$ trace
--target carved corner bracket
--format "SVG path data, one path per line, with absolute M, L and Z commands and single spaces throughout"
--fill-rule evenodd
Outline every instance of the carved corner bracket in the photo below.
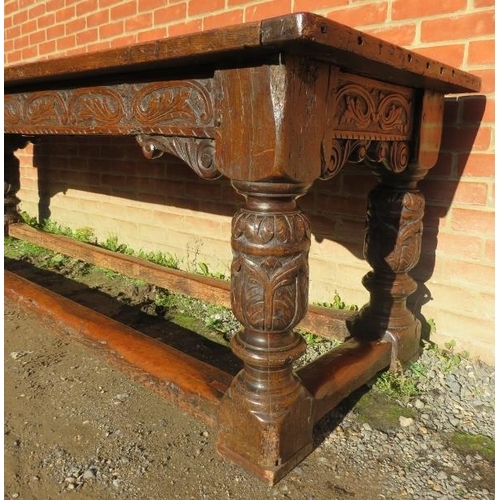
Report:
M 161 157 L 165 153 L 169 153 L 179 158 L 185 162 L 201 177 L 205 179 L 214 179 L 218 178 L 222 175 L 215 166 L 215 140 L 206 138 L 197 138 L 187 137 L 151 135 L 142 134 L 135 137 L 142 149 L 144 156 L 149 159 L 153 159 Z

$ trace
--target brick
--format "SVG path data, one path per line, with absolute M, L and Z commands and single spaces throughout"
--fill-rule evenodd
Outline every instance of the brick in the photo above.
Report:
M 55 40 L 65 35 L 65 29 L 64 24 L 57 24 L 54 26 L 52 26 L 47 29 L 47 39 L 50 40 Z
M 37 19 L 37 23 L 38 29 L 42 30 L 47 28 L 48 27 L 53 26 L 56 24 L 55 19 L 55 15 L 52 13 L 42 16 Z
M 460 303 L 460 314 L 475 314 L 483 316 L 491 317 L 493 301 L 486 294 L 473 290 L 461 287 L 454 286 L 450 286 L 446 283 L 433 283 L 431 287 L 433 299 L 443 310 L 456 311 L 456 305 Z
M 318 212 L 332 215 L 337 214 L 344 215 L 348 215 L 360 217 L 364 217 L 366 213 L 366 200 L 355 200 L 351 197 L 345 196 L 334 196 L 330 197 L 326 196 L 319 196 L 316 204 Z M 303 204 L 301 199 L 301 201 L 301 207 Z
M 451 228 L 456 231 L 472 235 L 489 236 L 493 235 L 495 231 L 495 216 L 494 212 L 485 210 L 479 210 L 471 208 L 461 208 L 453 207 L 451 213 Z
M 14 45 L 13 40 L 5 40 L 4 43 L 4 54 L 8 54 L 14 50 Z M 31 39 L 30 42 L 31 44 Z
M 10 14 L 19 10 L 19 3 L 17 0 L 11 1 L 6 0 L 4 3 L 4 15 L 6 15 Z
M 36 20 L 32 20 L 22 24 L 21 27 L 21 33 L 24 34 L 28 34 L 33 32 L 37 30 L 37 22 Z
M 476 41 L 470 41 L 469 46 L 468 52 L 467 61 L 468 66 L 489 64 L 491 65 L 495 63 L 495 40 L 478 40 Z
M 76 45 L 76 39 L 75 35 L 70 35 L 57 40 L 56 39 L 56 44 L 57 50 L 64 51 L 75 47 Z
M 475 12 L 463 15 L 455 16 L 448 16 L 445 18 L 426 20 L 421 21 L 421 42 L 426 43 L 453 40 L 461 40 L 477 36 L 493 35 L 495 31 L 494 12 Z
M 157 9 L 159 9 L 165 6 L 165 0 L 138 0 L 138 12 L 142 12 L 151 11 Z
M 342 185 L 341 192 L 343 196 L 349 195 L 355 197 L 361 198 L 362 200 L 366 200 L 366 197 L 371 190 L 377 185 L 377 181 L 374 175 L 344 175 L 342 178 Z
M 247 4 L 252 2 L 252 0 L 227 0 L 227 6 L 230 7 L 236 6 L 240 6 L 243 4 Z
M 22 53 L 23 60 L 27 61 L 27 60 L 31 59 L 35 59 L 38 55 L 38 50 L 36 46 L 31 46 L 30 44 L 30 46 L 23 50 Z
M 16 12 L 13 16 L 13 21 L 14 25 L 18 26 L 28 21 L 28 12 L 26 11 L 22 11 L 20 12 Z
M 32 19 L 38 17 L 46 13 L 45 2 L 35 5 L 33 8 L 29 9 L 28 14 L 29 19 Z M 26 11 L 19 13 L 22 15 Z
M 75 17 L 75 6 L 69 6 L 65 8 L 57 11 L 55 14 L 56 19 L 56 23 L 63 23 L 68 20 L 74 17 Z
M 15 26 L 13 27 L 8 29 L 5 33 L 6 40 L 10 40 L 13 41 L 21 35 L 21 27 L 19 26 Z
M 425 17 L 434 16 L 441 14 L 445 14 L 449 15 L 457 12 L 464 11 L 467 7 L 467 0 L 442 0 L 438 1 L 434 0 L 420 0 L 417 2 L 413 2 L 406 0 L 395 0 L 392 4 L 391 18 L 394 20 L 410 19 L 417 19 Z
M 488 263 L 494 264 L 496 260 L 495 249 L 495 240 L 493 239 L 489 239 L 485 241 L 484 256 L 484 257 Z
M 447 258 L 453 256 L 463 259 L 472 260 L 478 260 L 482 257 L 483 242 L 483 238 L 478 236 L 474 236 L 459 234 L 448 234 L 441 232 L 438 236 L 438 244 L 437 251 Z
M 380 28 L 364 30 L 365 32 L 389 42 L 401 46 L 408 47 L 414 44 L 416 33 L 416 24 L 412 23 L 413 24 L 405 24 L 397 26 L 390 25 Z
M 458 185 L 455 197 L 453 202 L 481 206 L 486 204 L 488 192 L 488 186 L 486 183 L 474 182 L 460 182 Z
M 446 279 L 448 285 L 468 285 L 477 290 L 487 291 L 494 289 L 495 275 L 495 270 L 493 266 L 488 266 L 480 264 L 447 258 L 440 264 L 440 276 Z
M 13 18 L 11 17 L 4 17 L 4 31 L 13 26 Z
M 458 171 L 462 176 L 467 177 L 473 176 L 476 177 L 487 177 L 491 178 L 495 177 L 495 155 L 486 153 L 476 153 L 470 154 L 467 153 L 458 155 L 457 166 Z
M 111 47 L 114 48 L 119 47 L 123 47 L 136 43 L 136 36 L 134 35 L 126 35 L 122 37 L 114 38 L 111 42 Z
M 168 27 L 168 36 L 177 36 L 192 33 L 198 32 L 202 30 L 202 19 L 191 21 L 183 23 L 175 24 Z
M 52 54 L 56 52 L 56 44 L 54 40 L 50 40 L 46 42 L 41 44 L 40 44 L 38 48 L 40 56 Z
M 30 35 L 30 45 L 37 45 L 43 42 L 45 42 L 46 38 L 46 33 L 43 29 L 43 31 L 38 31 Z
M 332 230 L 331 234 L 334 234 L 336 239 L 339 241 L 348 241 L 356 242 L 363 241 L 365 234 L 365 226 L 366 226 L 364 217 L 354 218 L 347 217 L 343 217 L 338 219 L 333 230 Z
M 98 1 L 96 0 L 86 0 L 82 2 L 79 2 L 76 6 L 76 16 L 79 17 L 85 16 L 91 12 L 94 12 L 98 10 Z
M 143 42 L 152 41 L 164 38 L 167 36 L 167 29 L 164 27 L 160 28 L 158 28 L 139 33 L 137 36 L 138 42 Z
M 14 40 L 14 48 L 17 50 L 26 48 L 29 44 L 29 37 L 28 35 L 24 35 L 19 37 Z
M 229 26 L 243 22 L 243 10 L 235 10 L 227 12 L 208 17 L 204 17 L 203 22 L 203 29 L 206 30 L 213 29 L 225 26 Z
M 475 205 L 483 205 L 486 203 L 487 187 L 486 183 L 458 183 L 455 181 L 449 181 L 433 179 L 426 179 L 419 183 L 420 189 L 424 194 L 428 202 L 433 202 L 448 206 L 452 203 L 465 203 Z
M 171 23 L 172 21 L 176 21 L 181 19 L 185 19 L 187 14 L 186 4 L 181 4 L 164 8 L 154 12 L 154 25 L 157 26 L 163 24 Z
M 153 13 L 144 13 L 146 14 L 137 15 L 132 18 L 125 21 L 125 32 L 135 31 L 140 30 L 145 30 L 152 27 L 153 19 Z
M 205 235 L 216 239 L 221 237 L 221 222 L 217 218 L 209 219 L 186 215 L 183 218 L 182 222 L 176 224 L 179 230 L 198 235 Z
M 388 11 L 387 2 L 377 2 L 375 3 L 370 3 L 356 7 L 352 7 L 344 10 L 335 10 L 327 14 L 327 17 L 337 22 L 352 26 L 358 27 L 376 24 L 381 24 L 387 22 L 388 16 Z
M 113 21 L 118 20 L 136 15 L 137 11 L 137 6 L 135 1 L 128 1 L 130 2 L 123 3 L 110 9 L 110 19 Z
M 99 38 L 102 39 L 111 38 L 116 37 L 124 33 L 124 25 L 123 21 L 117 21 L 119 22 L 110 23 L 99 27 Z
M 86 19 L 87 25 L 88 28 L 101 26 L 109 22 L 109 10 L 102 10 L 88 16 Z
M 46 2 L 46 11 L 49 12 L 54 12 L 63 8 L 64 8 L 65 4 L 65 0 L 49 0 L 47 1 Z
M 215 182 L 208 183 L 204 182 L 199 183 L 197 178 L 195 182 L 187 182 L 186 186 L 186 190 L 189 196 L 200 200 L 221 199 L 221 186 L 219 183 Z
M 465 44 L 463 43 L 448 45 L 441 45 L 429 47 L 415 47 L 414 51 L 426 57 L 436 60 L 454 67 L 462 67 L 465 59 Z
M 469 96 L 461 99 L 462 108 L 461 111 L 461 120 L 466 124 L 478 124 L 482 122 L 495 122 L 495 100 L 492 98 L 484 98 L 486 97 L 481 95 L 479 96 Z
M 77 32 L 85 30 L 87 28 L 86 23 L 86 19 L 84 18 L 78 18 L 65 24 L 65 32 L 67 35 L 76 33 Z
M 474 0 L 474 7 L 491 7 L 489 6 L 494 7 L 495 5 L 495 0 Z
M 431 170 L 427 178 L 431 178 L 435 176 L 448 176 L 452 174 L 453 170 L 454 158 L 454 154 L 447 152 L 440 151 L 439 154 L 438 159 L 435 165 Z
M 291 12 L 291 0 L 274 0 L 267 2 L 261 3 L 256 5 L 247 7 L 245 10 L 245 22 L 256 21 L 271 17 L 287 14 Z
M 484 151 L 489 149 L 491 141 L 491 129 L 483 127 L 478 130 L 477 127 L 469 126 L 471 127 L 444 127 L 441 146 L 444 151 L 458 152 L 474 150 L 480 150 Z
M 316 12 L 321 9 L 330 9 L 334 7 L 348 6 L 350 0 L 315 0 L 312 5 L 310 0 L 295 0 L 294 5 L 294 11 L 299 12 L 303 11 L 307 12 L 312 10 Z
M 122 2 L 122 0 L 98 0 L 98 6 L 99 10 L 102 10 L 106 8 Z
M 83 32 L 79 33 L 76 35 L 76 39 L 77 45 L 81 46 L 82 45 L 86 45 L 90 43 L 95 42 L 98 40 L 98 31 L 95 27 L 94 29 L 88 29 Z
M 225 0 L 189 0 L 188 7 L 188 15 L 189 17 L 224 9 L 225 5 Z
M 95 44 L 88 45 L 86 48 L 88 53 L 92 52 L 95 52 L 105 50 L 110 48 L 110 42 L 106 41 L 102 41 Z

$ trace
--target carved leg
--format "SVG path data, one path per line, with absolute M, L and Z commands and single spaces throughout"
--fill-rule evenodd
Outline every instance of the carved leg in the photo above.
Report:
M 411 176 L 409 172 L 399 176 L 379 172 L 382 181 L 372 191 L 369 196 L 367 214 L 367 225 L 364 250 L 365 257 L 374 270 L 363 278 L 363 284 L 370 293 L 370 302 L 361 309 L 360 314 L 347 326 L 356 338 L 371 339 L 383 338 L 394 343 L 393 361 L 397 360 L 404 364 L 418 356 L 421 324 L 408 309 L 406 303 L 407 299 L 417 288 L 416 282 L 407 274 L 419 262 L 423 227 L 422 223 L 425 201 L 423 196 L 416 188 L 417 178 L 422 177 L 415 170 Z
M 292 330 L 306 314 L 308 300 L 308 252 L 310 244 L 309 222 L 296 206 L 296 198 L 304 194 L 309 186 L 293 184 L 232 182 L 235 189 L 246 197 L 246 206 L 235 215 L 232 226 L 232 245 L 234 257 L 232 267 L 232 308 L 244 328 L 232 339 L 233 352 L 244 361 L 244 368 L 234 379 L 221 404 L 218 420 L 218 451 L 272 485 L 312 451 L 313 399 L 292 371 L 292 363 L 304 353 L 306 347 L 302 338 Z
M 27 144 L 27 140 L 21 136 L 6 134 L 4 138 L 4 234 L 8 235 L 8 225 L 12 223 L 19 222 L 21 218 L 18 212 L 18 205 L 20 201 L 17 196 L 17 193 L 20 188 L 19 160 L 15 157 L 14 152 L 18 149 L 23 147 Z

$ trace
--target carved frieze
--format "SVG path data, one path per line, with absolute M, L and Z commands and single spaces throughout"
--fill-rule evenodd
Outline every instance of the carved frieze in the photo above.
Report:
M 414 92 L 410 89 L 390 85 L 360 77 L 349 75 L 338 79 L 336 89 L 333 125 L 336 138 L 349 138 L 394 141 L 404 141 L 409 139 L 412 129 Z
M 321 157 L 321 179 L 329 179 L 336 175 L 346 163 L 380 164 L 394 173 L 399 173 L 405 170 L 409 163 L 415 98 L 414 90 L 371 80 L 367 78 L 343 73 L 333 80 L 330 97 L 334 102 L 329 106 L 332 114 L 329 118 L 329 133 L 325 135 L 325 141 L 322 146 Z
M 61 133 L 70 134 L 118 134 L 151 133 L 182 136 L 213 137 L 213 123 L 212 81 L 207 79 L 144 83 L 126 83 L 114 85 L 40 91 L 26 93 L 10 94 L 5 96 L 4 115 L 5 128 L 8 133 L 41 134 Z
M 181 137 L 151 136 L 142 134 L 135 137 L 141 147 L 144 155 L 147 159 L 152 159 L 160 157 L 165 153 L 169 153 L 174 155 L 186 162 L 200 177 L 207 179 L 216 179 L 222 175 L 216 168 L 214 156 L 215 151 L 214 140 L 210 139 L 205 139 L 185 137 Z
M 399 173 L 405 170 L 408 165 L 410 154 L 409 143 L 404 141 L 373 141 L 361 139 L 333 139 L 331 145 L 330 156 L 322 155 L 322 166 L 321 179 L 326 180 L 335 176 L 347 162 L 356 163 L 364 163 L 369 164 L 378 163 L 382 164 L 385 168 L 395 173 Z

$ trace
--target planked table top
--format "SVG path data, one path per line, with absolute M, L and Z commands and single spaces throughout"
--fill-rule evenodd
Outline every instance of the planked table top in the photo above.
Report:
M 96 52 L 49 59 L 5 67 L 4 72 L 5 93 L 15 92 L 24 87 L 43 88 L 56 82 L 69 81 L 81 82 L 96 77 L 112 77 L 116 79 L 133 74 L 137 78 L 166 69 L 201 68 L 205 71 L 213 71 L 219 68 L 262 64 L 293 53 L 328 62 L 348 71 L 380 80 L 413 88 L 429 89 L 444 93 L 456 93 L 479 92 L 481 83 L 480 78 L 323 17 L 310 13 L 295 13 L 261 21 L 232 26 Z

